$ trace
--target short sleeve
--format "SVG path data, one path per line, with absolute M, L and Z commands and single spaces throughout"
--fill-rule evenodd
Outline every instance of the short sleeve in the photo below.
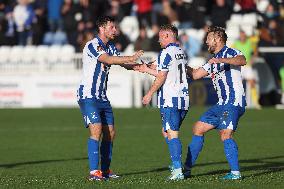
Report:
M 202 66 L 203 69 L 209 74 L 213 73 L 213 64 L 211 64 L 207 62 L 207 63 Z
M 106 53 L 102 46 L 100 45 L 99 44 L 99 43 L 92 42 L 88 44 L 88 48 L 92 55 L 96 57 L 97 58 L 99 58 L 101 55 Z
M 170 64 L 172 60 L 171 55 L 170 57 L 169 53 L 165 53 L 163 52 L 159 54 L 158 61 L 158 71 L 168 71 L 169 69 Z

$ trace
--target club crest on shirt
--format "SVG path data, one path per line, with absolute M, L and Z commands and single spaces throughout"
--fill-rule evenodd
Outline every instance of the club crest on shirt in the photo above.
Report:
M 224 119 L 226 119 L 228 116 L 229 112 L 227 111 L 226 110 L 223 114 Z
M 97 51 L 103 51 L 103 47 L 99 45 L 98 47 L 97 45 Z

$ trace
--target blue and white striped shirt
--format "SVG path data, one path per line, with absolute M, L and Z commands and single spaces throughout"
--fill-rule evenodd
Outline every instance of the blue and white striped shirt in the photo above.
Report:
M 160 71 L 167 71 L 168 73 L 165 82 L 158 91 L 158 108 L 167 107 L 173 107 L 184 110 L 188 110 L 189 105 L 188 82 L 186 76 L 186 72 L 187 58 L 183 50 L 179 46 L 179 45 L 174 43 L 170 43 L 166 48 L 161 51 L 158 57 L 158 61 L 157 70 Z
M 246 105 L 245 94 L 244 88 L 242 83 L 241 72 L 241 66 L 237 66 L 224 63 L 213 64 L 207 63 L 202 67 L 209 73 L 210 77 L 211 76 L 215 90 L 217 91 L 218 98 L 219 100 L 217 104 L 219 105 L 223 105 L 230 104 L 236 106 L 245 107 Z M 224 46 L 218 53 L 213 56 L 216 58 L 228 58 L 235 57 L 239 55 L 243 55 L 241 52 L 235 49 Z
M 111 66 L 99 61 L 98 59 L 102 54 L 106 53 L 111 56 L 119 56 L 119 53 L 116 48 L 113 44 L 109 42 L 105 45 L 97 35 L 93 40 L 87 42 L 83 50 L 83 73 L 81 81 L 79 87 L 77 91 L 77 100 L 86 99 L 95 99 L 99 100 L 108 101 L 106 94 L 108 77 L 109 70 Z

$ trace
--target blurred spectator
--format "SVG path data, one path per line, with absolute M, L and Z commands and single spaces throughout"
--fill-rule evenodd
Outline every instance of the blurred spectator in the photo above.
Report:
M 204 27 L 206 19 L 207 8 L 208 0 L 193 0 L 192 7 L 192 15 L 194 16 L 193 23 L 193 27 L 197 29 Z
M 139 24 L 139 28 L 146 27 L 152 27 L 152 15 L 151 10 L 152 12 L 152 0 L 134 0 L 135 3 L 137 7 L 137 16 Z
M 125 16 L 130 16 L 131 14 L 133 4 L 133 0 L 116 0 L 118 3 L 119 4 L 118 9 L 117 19 L 119 23 Z
M 240 30 L 240 32 L 239 39 L 234 42 L 233 47 L 241 51 L 245 57 L 247 62 L 248 63 L 244 66 L 243 66 L 241 71 L 243 78 L 247 81 L 246 92 L 247 103 L 248 107 L 260 108 L 259 102 L 258 101 L 259 97 L 256 85 L 256 76 L 252 68 L 252 66 L 253 60 L 256 55 L 256 53 L 253 48 L 253 46 L 250 40 L 247 36 L 245 32 L 245 31 Z
M 179 23 L 177 14 L 175 10 L 171 7 L 171 4 L 169 0 L 162 0 L 163 14 L 164 15 L 168 18 L 169 22 L 170 23 L 175 25 L 175 24 L 177 25 Z
M 113 41 L 113 42 L 118 50 L 121 52 L 123 52 L 130 43 L 130 39 L 121 31 L 119 27 L 117 27 L 117 36 Z
M 66 32 L 68 41 L 71 45 L 76 46 L 77 44 L 77 28 L 78 22 L 80 22 L 83 18 L 82 12 L 78 3 L 76 4 L 71 0 L 65 0 L 61 10 L 63 19 L 65 32 Z
M 147 51 L 151 51 L 151 40 L 148 38 L 146 29 L 145 27 L 141 27 L 139 31 L 139 35 L 137 39 L 134 44 L 134 49 L 135 51 L 142 50 Z
M 56 30 L 61 30 L 63 29 L 63 25 L 61 15 L 61 9 L 64 2 L 64 0 L 47 0 L 47 15 L 49 27 L 49 31 L 54 32 L 58 31 Z
M 278 24 L 282 22 L 277 22 L 277 21 L 273 19 L 268 22 L 268 26 L 269 32 L 272 38 L 272 43 L 277 46 L 284 46 L 284 28 L 283 24 Z
M 84 35 L 78 35 L 81 37 L 79 37 L 77 42 L 78 42 L 79 48 L 80 49 L 76 51 L 78 52 L 82 52 L 85 45 L 88 41 L 92 40 L 95 36 L 94 32 L 89 30 L 86 31 L 82 34 Z
M 151 41 L 151 49 L 149 50 L 156 52 L 160 52 L 161 48 L 160 44 L 159 43 L 159 34 L 158 36 L 159 31 L 159 27 L 158 25 L 154 25 L 153 27 L 153 31 L 154 35 L 152 37 L 150 41 Z
M 280 70 L 283 65 L 284 55 L 283 53 L 278 53 L 269 52 L 261 54 L 261 55 L 269 66 L 273 74 L 274 78 L 276 82 L 277 88 L 280 89 L 280 83 L 281 79 L 279 74 Z M 272 36 L 268 28 L 262 27 L 260 29 L 260 37 L 258 45 L 258 47 L 271 47 L 276 46 L 275 41 Z
M 245 13 L 256 12 L 256 0 L 236 0 L 236 3 L 240 5 L 241 9 L 241 13 Z
M 46 30 L 47 32 L 47 18 L 46 9 L 47 5 L 46 4 L 46 0 L 37 0 L 32 3 L 32 4 L 34 8 L 36 18 L 37 22 L 35 24 L 34 23 L 32 28 L 33 32 L 33 39 L 32 41 L 34 45 L 39 45 L 43 43 L 43 37 Z M 60 12 L 59 14 L 61 14 Z
M 16 29 L 18 37 L 18 44 L 21 45 L 25 45 L 28 43 L 28 39 L 31 39 L 32 35 L 32 25 L 34 21 L 35 23 L 35 13 L 32 7 L 29 2 L 29 0 L 18 0 L 18 4 L 15 7 L 13 11 L 13 15 L 16 26 Z
M 193 37 L 194 36 L 190 36 L 184 33 L 182 35 L 181 33 L 180 40 L 182 45 L 189 58 L 189 59 L 193 57 L 195 57 L 200 53 L 201 47 L 201 42 Z
M 221 27 L 225 28 L 226 26 L 226 21 L 230 18 L 232 11 L 228 5 L 227 5 L 225 0 L 215 0 L 215 4 L 212 6 L 211 13 L 210 18 L 211 16 L 211 21 L 212 25 Z
M 43 43 L 45 45 L 63 45 L 68 43 L 67 38 L 65 32 L 58 30 L 55 32 L 46 32 L 44 36 Z
M 15 21 L 14 23 L 12 8 L 11 8 L 8 6 L 2 6 L 3 10 L 2 8 L 3 13 L 6 13 L 0 16 L 0 44 L 5 45 L 11 46 L 12 45 L 16 45 L 17 43 L 17 36 L 15 28 Z
M 174 3 L 174 9 L 176 12 L 179 22 L 180 22 L 179 27 L 180 28 L 182 29 L 187 28 L 192 28 L 193 26 L 193 22 L 194 18 L 193 11 L 192 2 L 186 2 L 183 0 L 175 0 Z

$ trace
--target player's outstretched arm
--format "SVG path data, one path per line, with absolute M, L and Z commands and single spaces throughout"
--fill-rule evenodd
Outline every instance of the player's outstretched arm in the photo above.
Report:
M 187 67 L 187 76 L 193 79 L 194 80 L 196 80 L 204 77 L 208 75 L 208 72 L 201 67 L 197 69 L 194 69 L 190 67 Z
M 144 64 L 139 64 L 133 67 L 135 68 L 132 68 L 136 71 L 138 71 L 142 73 L 147 73 L 156 77 L 157 77 L 158 73 L 156 69 L 155 70 L 156 66 L 154 69 L 154 66 L 146 64 L 142 63 Z
M 133 64 L 139 57 L 143 55 L 144 52 L 141 50 L 137 51 L 134 55 L 130 56 L 110 56 L 106 53 L 102 54 L 99 58 L 98 60 L 101 62 L 108 64 Z
M 168 72 L 166 71 L 159 71 L 154 82 L 153 83 L 151 87 L 145 96 L 143 97 L 142 102 L 145 105 L 149 104 L 149 102 L 150 102 L 153 95 L 164 83 L 167 77 Z
M 242 66 L 246 65 L 246 61 L 245 56 L 241 55 L 237 55 L 237 56 L 229 58 L 211 58 L 208 62 L 212 64 L 215 63 L 224 63 L 238 66 Z

